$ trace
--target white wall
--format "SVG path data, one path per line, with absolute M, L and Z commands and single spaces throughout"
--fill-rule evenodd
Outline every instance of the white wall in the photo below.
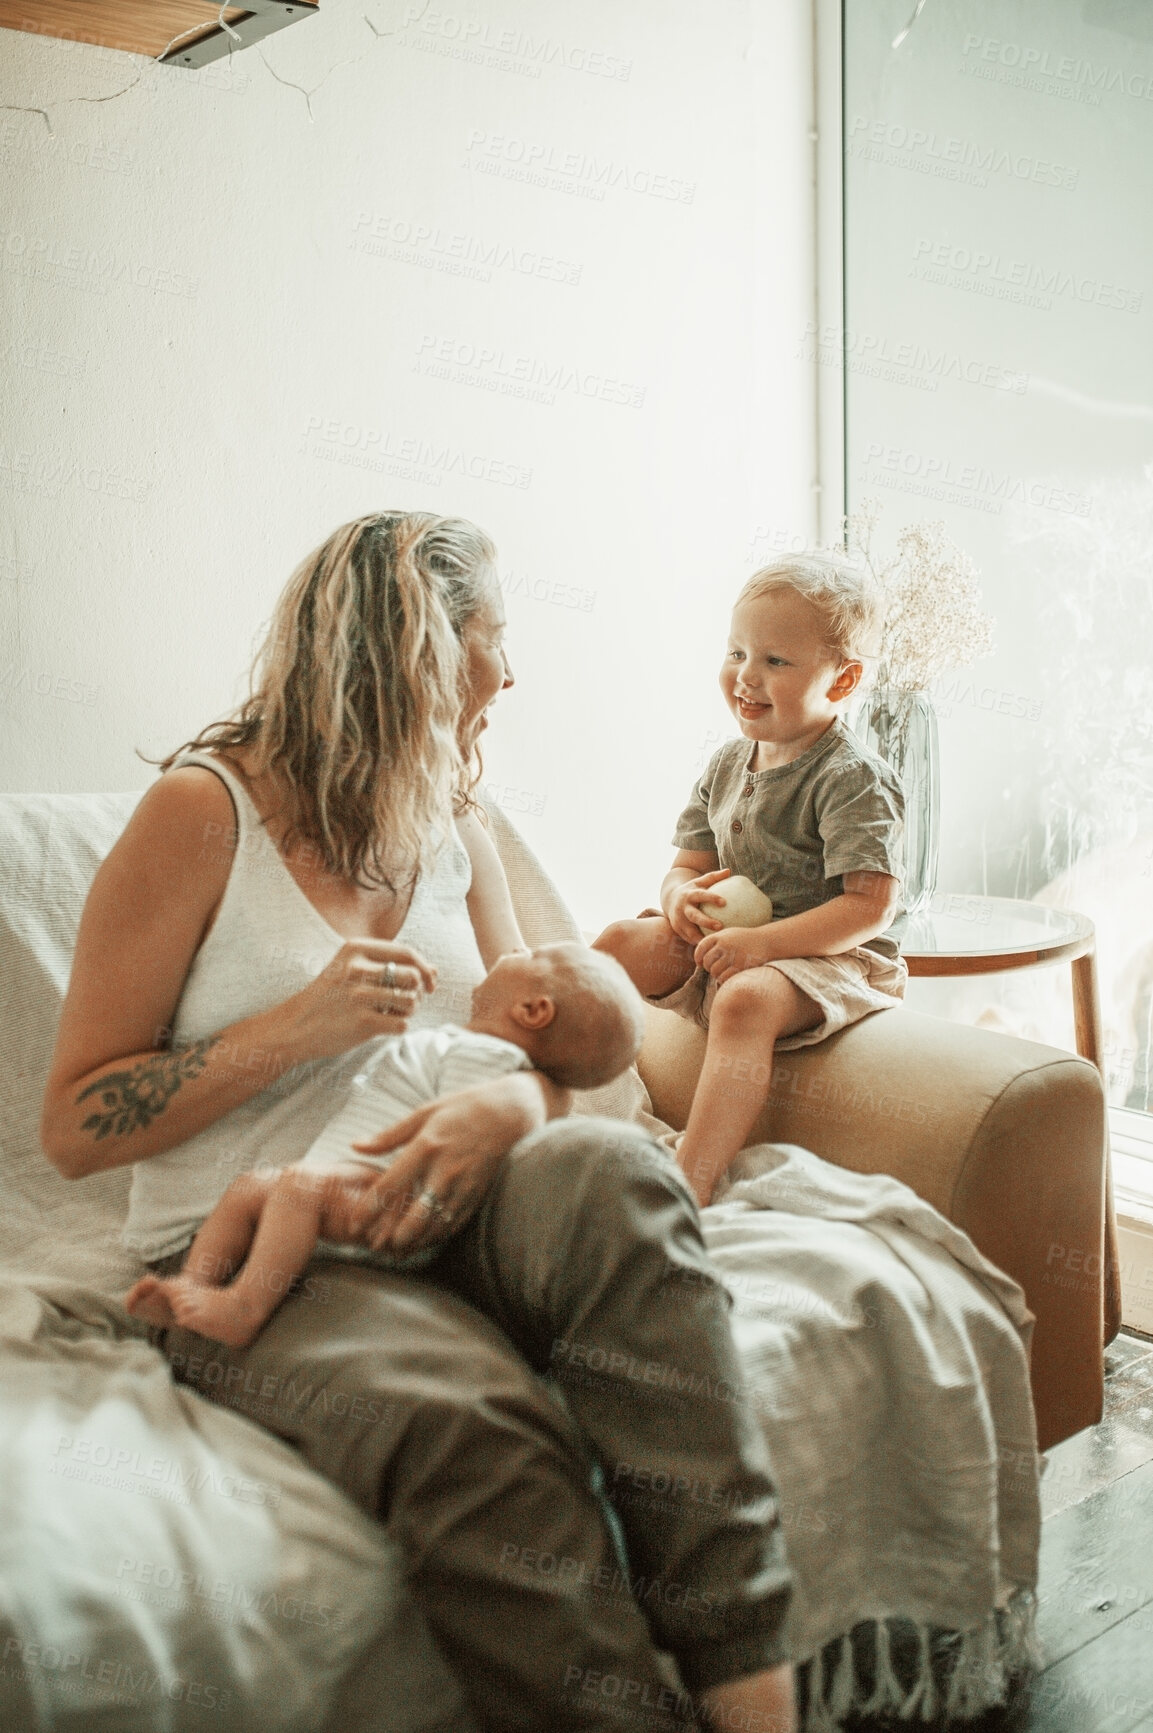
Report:
M 589 928 L 654 898 L 674 821 L 709 743 L 731 731 L 715 685 L 728 607 L 754 552 L 813 532 L 813 367 L 798 342 L 812 308 L 811 23 L 808 0 L 506 0 L 489 11 L 374 0 L 322 0 L 321 15 L 198 75 L 89 45 L 0 31 L 0 255 L 5 383 L 0 410 L 0 771 L 10 790 L 132 789 L 152 778 L 133 749 L 159 756 L 240 699 L 255 637 L 292 566 L 336 524 L 372 508 L 417 507 L 472 516 L 493 533 L 503 556 L 517 688 L 503 699 L 488 738 L 488 777 Z M 547 401 L 507 390 L 527 373 Z

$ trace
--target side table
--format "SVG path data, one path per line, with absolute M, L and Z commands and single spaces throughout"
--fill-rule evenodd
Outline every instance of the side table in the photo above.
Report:
M 1008 971 L 1066 962 L 1071 965 L 1076 1051 L 1096 1066 L 1105 1078 L 1093 923 L 1080 914 L 1023 900 L 946 893 L 936 895 L 928 908 L 908 918 L 900 945 L 911 977 L 954 977 Z M 1108 1142 L 1105 1151 L 1104 1342 L 1106 1346 L 1118 1333 L 1121 1322 L 1120 1274 Z

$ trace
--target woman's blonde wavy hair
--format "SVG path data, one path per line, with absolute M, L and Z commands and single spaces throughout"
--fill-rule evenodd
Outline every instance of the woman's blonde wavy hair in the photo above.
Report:
M 368 888 L 398 888 L 392 876 L 402 862 L 411 869 L 401 882 L 412 883 L 423 857 L 446 835 L 452 815 L 475 803 L 471 795 L 480 777 L 479 756 L 457 739 L 467 680 L 463 630 L 496 591 L 495 550 L 488 537 L 471 522 L 422 512 L 384 512 L 363 517 L 338 529 L 295 570 L 275 608 L 250 676 L 250 695 L 231 718 L 214 723 L 158 764 L 166 771 L 182 751 L 249 748 L 247 767 L 254 776 L 271 771 L 286 793 L 287 827 L 282 847 L 296 837 L 313 843 L 327 871 Z

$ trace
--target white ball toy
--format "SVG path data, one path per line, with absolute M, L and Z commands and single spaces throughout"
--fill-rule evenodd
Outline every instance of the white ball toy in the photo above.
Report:
M 709 902 L 700 904 L 702 912 L 725 927 L 751 928 L 768 924 L 772 917 L 773 903 L 748 877 L 734 876 L 720 881 L 710 887 L 710 895 L 724 897 L 724 906 Z

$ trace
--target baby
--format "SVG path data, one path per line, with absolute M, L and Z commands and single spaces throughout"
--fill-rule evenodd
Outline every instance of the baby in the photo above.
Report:
M 127 1311 L 157 1324 L 180 1324 L 228 1345 L 244 1347 L 256 1337 L 324 1238 L 323 1252 L 405 1267 L 430 1261 L 439 1247 L 393 1256 L 373 1252 L 373 1234 L 382 1224 L 365 1192 L 397 1155 L 349 1157 L 349 1150 L 439 1097 L 511 1071 L 538 1069 L 564 1088 L 590 1089 L 612 1081 L 634 1062 L 643 1034 L 643 1005 L 623 970 L 609 958 L 578 943 L 558 943 L 501 956 L 472 995 L 471 1017 L 464 1029 L 449 1024 L 391 1038 L 355 1082 L 348 1100 L 297 1165 L 253 1170 L 236 1179 L 198 1230 L 183 1271 L 173 1278 L 143 1277 L 125 1297 Z M 450 1212 L 429 1193 L 419 1201 L 447 1223 Z
M 769 1096 L 773 1050 L 813 1044 L 871 1012 L 899 1004 L 907 978 L 894 931 L 902 866 L 903 796 L 895 773 L 848 730 L 841 712 L 862 678 L 863 661 L 879 624 L 879 604 L 869 580 L 843 558 L 810 552 L 778 561 L 753 575 L 738 597 L 719 683 L 741 733 L 716 751 L 680 819 L 672 842 L 679 851 L 661 889 L 661 909 L 609 927 L 595 944 L 621 961 L 643 995 L 709 1029 L 705 1061 L 677 1156 L 702 1206 L 742 1146 Z M 726 928 L 711 915 L 729 874 L 745 876 L 773 901 L 768 925 Z

